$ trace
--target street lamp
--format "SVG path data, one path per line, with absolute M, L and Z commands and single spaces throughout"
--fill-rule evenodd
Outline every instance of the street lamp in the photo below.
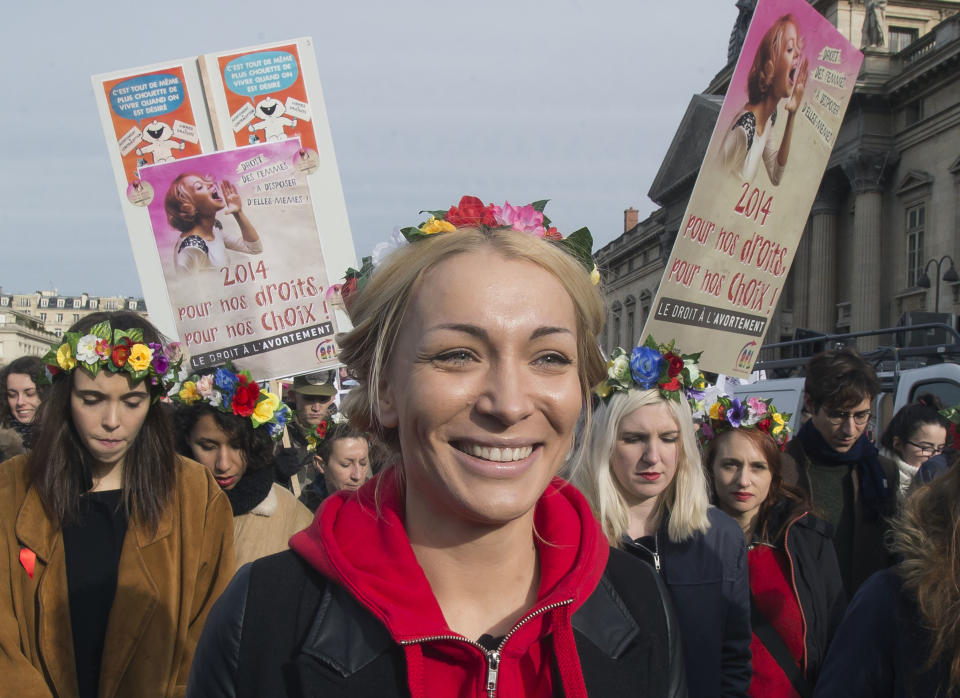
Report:
M 948 270 L 942 274 L 942 280 L 951 283 L 956 283 L 960 280 L 960 276 L 956 270 L 954 264 L 954 260 L 948 255 L 944 255 L 939 260 L 931 259 L 925 264 L 923 273 L 917 281 L 917 286 L 921 288 L 929 289 L 931 285 L 930 279 L 927 272 L 931 264 L 936 264 L 936 269 L 937 279 L 935 295 L 935 313 L 939 312 L 941 269 L 944 262 L 949 260 L 950 266 Z

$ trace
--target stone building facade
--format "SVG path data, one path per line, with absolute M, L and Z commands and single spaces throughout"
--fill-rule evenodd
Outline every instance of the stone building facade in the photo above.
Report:
M 938 311 L 955 327 L 960 305 L 960 284 L 941 281 L 936 299 L 938 281 L 960 254 L 960 0 L 889 1 L 881 18 L 880 35 L 865 35 L 867 6 L 862 0 L 819 0 L 811 3 L 855 45 L 864 46 L 865 61 L 766 339 L 767 343 L 792 338 L 799 329 L 826 332 L 860 331 L 893 326 L 918 313 Z M 608 304 L 608 322 L 601 340 L 605 348 L 636 344 L 675 238 L 734 67 L 733 61 L 720 71 L 702 95 L 694 95 L 647 196 L 661 207 L 642 222 L 627 210 L 624 233 L 596 253 Z M 860 339 L 860 349 L 871 349 L 878 340 Z M 921 286 L 926 271 L 929 289 Z
M 63 295 L 54 290 L 44 290 L 26 294 L 12 294 L 0 292 L 0 313 L 15 319 L 10 326 L 23 327 L 37 325 L 33 328 L 50 339 L 45 339 L 46 346 L 39 354 L 45 353 L 47 348 L 73 324 L 92 312 L 115 310 L 131 310 L 148 318 L 146 306 L 142 298 L 122 296 L 98 297 L 84 293 L 78 296 Z M 6 363 L 24 354 L 35 353 L 24 345 L 22 352 L 15 355 L 9 354 L 16 351 L 13 344 L 4 347 L 5 354 L 0 354 L 0 362 Z M 31 340 L 30 348 L 36 343 Z
M 0 367 L 21 356 L 41 356 L 45 354 L 51 345 L 58 337 L 54 334 L 46 330 L 41 321 L 29 315 L 15 311 L 7 307 L 0 307 Z

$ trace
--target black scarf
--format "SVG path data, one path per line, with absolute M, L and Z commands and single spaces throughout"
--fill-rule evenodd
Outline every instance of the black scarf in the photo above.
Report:
M 895 513 L 895 499 L 892 495 L 891 484 L 887 480 L 879 460 L 879 452 L 864 432 L 847 452 L 837 452 L 827 443 L 811 421 L 807 421 L 796 435 L 807 455 L 816 462 L 828 465 L 855 465 L 859 481 L 860 496 L 863 506 L 865 517 L 873 522 L 882 516 L 889 516 Z
M 248 470 L 232 489 L 226 491 L 234 516 L 238 516 L 248 513 L 267 497 L 274 481 L 274 472 L 272 468 L 267 467 L 254 470 Z
M 12 416 L 10 422 L 10 427 L 18 434 L 21 439 L 24 449 L 29 450 L 32 448 L 32 439 L 33 423 L 22 423 Z

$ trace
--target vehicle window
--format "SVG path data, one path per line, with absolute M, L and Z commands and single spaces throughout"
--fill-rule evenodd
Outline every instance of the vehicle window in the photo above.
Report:
M 937 396 L 941 401 L 944 407 L 950 407 L 960 404 L 960 385 L 955 382 L 946 380 L 933 380 L 935 381 L 920 382 L 914 385 L 911 390 L 910 401 L 915 402 L 922 394 L 931 393 Z

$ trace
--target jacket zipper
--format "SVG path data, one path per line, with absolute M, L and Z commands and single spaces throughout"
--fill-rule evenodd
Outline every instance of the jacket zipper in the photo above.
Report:
M 572 604 L 573 598 L 553 603 L 536 610 L 523 617 L 504 637 L 498 647 L 494 650 L 489 650 L 479 643 L 460 635 L 451 634 L 430 636 L 403 641 L 398 644 L 402 646 L 420 643 L 445 640 L 463 642 L 479 649 L 483 654 L 486 660 L 486 674 L 485 687 L 487 698 L 496 698 L 499 668 L 501 657 L 501 652 L 506 643 L 523 624 L 536 617 L 561 606 Z
M 807 622 L 799 596 L 796 581 L 794 562 L 788 546 L 788 539 L 789 533 L 793 525 L 801 518 L 806 515 L 805 511 L 802 515 L 796 518 L 787 525 L 784 534 L 784 551 L 790 564 L 792 589 L 799 609 L 803 626 L 803 651 L 801 664 L 804 674 L 806 674 L 807 664 L 808 659 L 807 652 Z
M 659 532 L 657 531 L 654 535 L 654 548 L 652 551 L 644 545 L 636 541 L 632 541 L 635 545 L 651 555 L 656 573 L 661 573 L 661 563 L 660 559 L 658 538 Z

